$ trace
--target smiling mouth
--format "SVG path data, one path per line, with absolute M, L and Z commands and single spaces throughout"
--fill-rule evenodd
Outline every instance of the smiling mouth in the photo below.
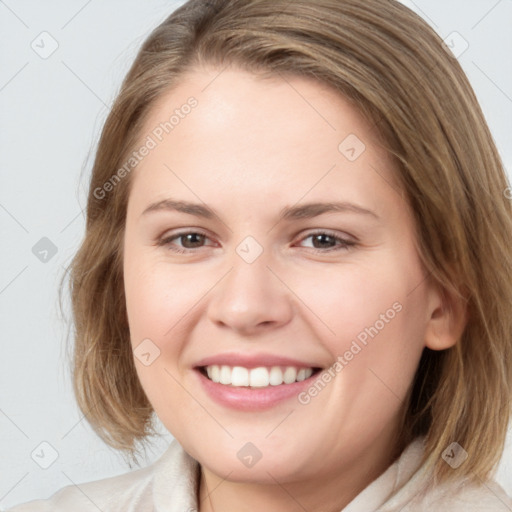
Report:
M 277 386 L 285 386 L 306 380 L 315 376 L 324 369 L 317 367 L 301 368 L 286 366 L 259 367 L 250 369 L 240 366 L 213 365 L 209 366 L 202 366 L 194 368 L 210 381 L 230 387 L 235 388 L 258 389 Z

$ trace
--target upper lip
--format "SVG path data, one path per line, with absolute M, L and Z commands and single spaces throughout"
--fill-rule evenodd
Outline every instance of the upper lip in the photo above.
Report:
M 204 358 L 196 363 L 195 367 L 203 367 L 212 365 L 240 366 L 247 368 L 282 366 L 291 366 L 301 368 L 321 368 L 321 366 L 315 363 L 301 361 L 297 359 L 270 354 L 254 354 L 232 353 L 225 353 Z

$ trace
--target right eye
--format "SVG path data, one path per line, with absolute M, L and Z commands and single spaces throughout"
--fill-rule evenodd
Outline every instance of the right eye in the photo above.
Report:
M 164 236 L 158 241 L 158 245 L 166 247 L 173 252 L 184 253 L 194 252 L 194 249 L 199 249 L 208 237 L 205 233 L 198 231 L 184 231 L 182 232 L 176 233 L 170 236 Z M 181 248 L 173 243 L 176 240 L 181 240 L 182 244 Z

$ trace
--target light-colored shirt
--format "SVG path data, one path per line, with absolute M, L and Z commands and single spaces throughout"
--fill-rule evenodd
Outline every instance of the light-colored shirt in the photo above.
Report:
M 81 484 L 66 486 L 52 495 L 49 499 L 32 501 L 12 508 L 6 512 L 112 512 L 198 512 L 197 498 L 200 475 L 200 464 L 185 452 L 177 440 L 173 440 L 161 457 L 149 466 L 117 476 Z M 512 512 L 512 498 L 507 495 L 503 488 L 493 481 L 486 482 L 481 485 L 439 486 L 425 495 L 417 496 L 424 479 L 423 468 L 419 465 L 423 449 L 424 437 L 412 442 L 402 453 L 400 457 L 348 504 L 341 512 Z

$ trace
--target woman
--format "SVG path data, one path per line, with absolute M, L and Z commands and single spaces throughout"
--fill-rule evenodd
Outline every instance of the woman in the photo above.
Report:
M 511 510 L 512 500 L 491 478 L 502 453 L 510 415 L 512 371 L 512 285 L 510 281 L 512 212 L 504 170 L 474 93 L 457 61 L 435 33 L 418 16 L 394 0 L 188 1 L 155 29 L 142 46 L 102 131 L 90 186 L 85 239 L 70 268 L 76 332 L 74 384 L 78 403 L 99 435 L 112 446 L 135 457 L 138 445 L 152 433 L 156 414 L 176 440 L 154 465 L 117 477 L 64 488 L 49 499 L 15 507 L 12 511 L 61 510 L 338 511 Z

